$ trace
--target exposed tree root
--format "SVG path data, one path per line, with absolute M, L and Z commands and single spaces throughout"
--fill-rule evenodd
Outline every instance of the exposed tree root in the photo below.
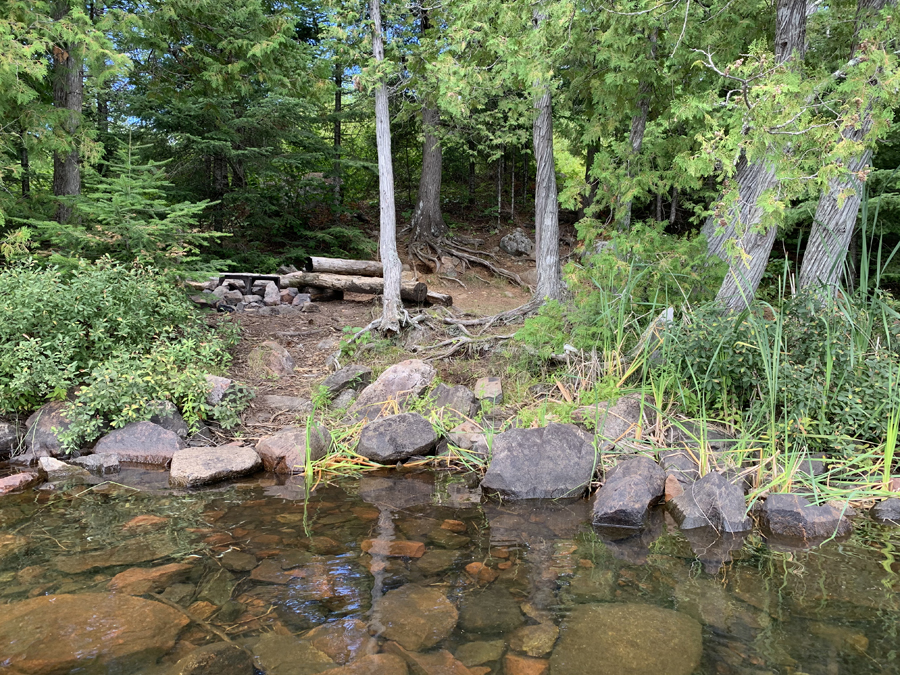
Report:
M 483 255 L 496 259 L 492 254 L 481 254 L 460 244 L 456 244 L 444 238 L 440 239 L 426 239 L 411 243 L 409 247 L 409 253 L 420 261 L 436 274 L 440 274 L 442 266 L 440 258 L 446 255 L 455 257 L 462 261 L 464 269 L 476 265 L 489 270 L 496 276 L 505 278 L 522 287 L 530 290 L 534 290 L 515 273 L 500 267 L 480 256 Z
M 541 299 L 533 298 L 530 301 L 519 307 L 491 316 L 474 319 L 459 319 L 450 316 L 446 316 L 442 319 L 445 324 L 463 327 L 470 326 L 481 326 L 483 327 L 479 334 L 480 336 L 486 330 L 494 324 L 507 325 L 522 320 L 528 316 L 537 312 L 543 303 Z
M 445 359 L 455 354 L 464 348 L 477 351 L 481 348 L 487 347 L 489 343 L 493 341 L 506 340 L 513 338 L 515 334 L 502 335 L 479 337 L 458 337 L 446 340 L 431 346 L 418 348 L 422 352 L 446 348 L 445 351 L 425 357 L 425 360 Z

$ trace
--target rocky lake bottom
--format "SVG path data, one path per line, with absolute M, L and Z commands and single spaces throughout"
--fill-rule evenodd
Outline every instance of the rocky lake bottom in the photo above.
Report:
M 476 478 L 453 473 L 388 470 L 306 486 L 302 477 L 261 476 L 201 490 L 171 490 L 166 472 L 124 467 L 114 482 L 69 487 L 51 484 L 2 498 L 0 512 L 0 673 L 51 675 L 57 673 L 269 675 L 354 674 L 553 675 L 834 674 L 898 673 L 900 532 L 870 522 L 856 528 L 852 536 L 807 549 L 768 542 L 758 532 L 719 537 L 713 532 L 681 532 L 664 510 L 656 511 L 643 531 L 593 529 L 589 501 L 484 501 Z

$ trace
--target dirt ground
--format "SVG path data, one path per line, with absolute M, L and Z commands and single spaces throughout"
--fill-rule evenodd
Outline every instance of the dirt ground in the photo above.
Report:
M 233 362 L 228 376 L 252 386 L 257 395 L 278 395 L 310 398 L 315 388 L 330 371 L 328 359 L 337 349 L 346 327 L 362 327 L 380 315 L 380 306 L 372 296 L 347 294 L 343 300 L 315 303 L 320 311 L 293 316 L 217 315 L 221 319 L 238 322 L 241 339 L 233 352 Z M 530 299 L 531 291 L 493 275 L 486 269 L 475 267 L 464 272 L 456 279 L 430 274 L 419 274 L 419 279 L 428 285 L 429 289 L 453 295 L 453 313 L 459 316 L 487 316 L 518 307 Z M 276 379 L 262 379 L 248 367 L 247 358 L 253 348 L 268 340 L 275 341 L 287 349 L 295 361 L 294 374 Z M 479 374 L 467 364 L 450 361 L 436 364 L 443 380 L 471 385 Z M 524 276 L 534 272 L 535 262 L 527 258 L 516 258 L 494 251 L 496 265 Z M 484 239 L 481 250 L 493 251 L 505 231 L 492 236 L 476 233 Z M 448 337 L 440 334 L 420 333 L 409 341 L 427 344 Z M 412 353 L 403 356 L 395 350 L 392 355 L 401 358 L 412 358 Z M 406 305 L 411 314 L 419 310 L 415 307 Z

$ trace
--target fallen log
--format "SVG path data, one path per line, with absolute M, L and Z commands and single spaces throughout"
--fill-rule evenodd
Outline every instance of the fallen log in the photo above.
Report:
M 305 272 L 327 273 L 371 277 L 383 277 L 383 263 L 376 261 L 367 261 L 348 259 L 339 259 L 320 257 L 309 257 L 304 265 Z
M 453 301 L 452 295 L 441 293 L 434 291 L 428 291 L 426 297 L 426 301 L 434 305 L 452 306 Z
M 351 276 L 311 272 L 297 272 L 281 276 L 279 286 L 283 288 L 292 287 L 300 288 L 307 286 L 365 294 L 382 294 L 384 287 L 384 279 L 376 277 Z M 401 286 L 401 298 L 407 302 L 423 303 L 426 299 L 428 291 L 426 284 L 412 281 L 402 281 Z

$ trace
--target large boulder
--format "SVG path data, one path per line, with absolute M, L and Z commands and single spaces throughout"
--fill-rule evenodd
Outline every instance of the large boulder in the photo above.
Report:
M 252 350 L 248 357 L 248 364 L 255 376 L 262 378 L 277 378 L 292 375 L 295 363 L 289 352 L 281 345 L 273 341 L 266 341 Z
M 513 429 L 499 434 L 494 438 L 490 465 L 481 484 L 482 490 L 486 495 L 512 499 L 525 499 L 579 497 L 589 485 L 596 469 L 596 455 L 593 447 L 579 430 L 571 425 L 551 424 L 544 428 L 526 429 Z
M 576 606 L 565 620 L 559 641 L 550 659 L 550 669 L 553 675 L 583 675 L 587 673 L 615 673 L 619 675 L 691 675 L 699 665 L 702 652 L 702 628 L 696 620 L 685 614 L 647 604 L 604 603 Z
M 282 474 L 303 473 L 306 462 L 306 453 L 308 445 L 310 461 L 315 461 L 325 456 L 331 444 L 331 436 L 327 429 L 320 425 L 314 424 L 308 429 L 304 427 L 286 427 L 273 435 L 261 438 L 255 449 L 262 461 L 266 471 Z
M 627 459 L 621 462 L 607 475 L 605 483 L 598 492 L 593 507 L 593 524 L 603 526 L 633 528 L 642 528 L 648 516 L 650 507 L 659 502 L 664 493 L 666 476 L 662 468 L 654 460 L 641 456 Z
M 778 493 L 770 494 L 759 510 L 763 526 L 772 536 L 783 538 L 808 541 L 847 535 L 852 531 L 852 526 L 843 509 L 831 504 L 825 504 L 817 506 L 811 505 L 806 498 L 795 494 Z
M 372 419 L 396 413 L 408 399 L 420 396 L 434 379 L 436 372 L 431 365 L 423 361 L 414 359 L 400 362 L 388 368 L 371 384 L 364 389 L 348 411 L 348 416 L 354 420 Z
M 683 493 L 670 500 L 667 505 L 673 517 L 682 529 L 687 530 L 708 527 L 720 532 L 733 533 L 749 531 L 753 526 L 746 514 L 746 507 L 743 490 L 731 482 L 718 472 L 710 472 L 692 484 L 688 484 Z
M 262 469 L 262 461 L 254 449 L 235 444 L 216 447 L 195 447 L 182 449 L 174 453 L 171 463 L 169 484 L 174 487 L 190 487 L 213 483 L 250 474 Z
M 444 592 L 438 588 L 409 584 L 386 593 L 374 609 L 370 629 L 383 638 L 396 641 L 405 648 L 412 651 L 422 651 L 430 648 L 450 635 L 458 620 L 458 610 L 447 598 Z
M 405 413 L 372 421 L 362 429 L 356 452 L 364 457 L 383 464 L 393 464 L 417 455 L 426 455 L 432 452 L 437 442 L 437 436 L 431 424 L 420 415 L 413 413 Z
M 114 430 L 100 439 L 94 449 L 94 454 L 108 454 L 117 455 L 120 461 L 164 466 L 168 466 L 176 451 L 186 448 L 186 442 L 175 433 L 151 422 L 144 421 L 131 423 L 120 429 Z
M 86 675 L 139 672 L 172 648 L 179 633 L 189 621 L 182 613 L 161 603 L 124 594 L 85 593 L 76 595 L 48 595 L 6 605 L 0 619 L 0 644 L 4 644 L 2 664 L 13 673 L 51 675 L 61 675 L 75 672 Z
M 534 244 L 521 228 L 516 228 L 514 231 L 506 235 L 500 240 L 499 245 L 500 249 L 510 255 L 517 256 L 530 256 L 534 251 Z
M 49 456 L 58 457 L 66 454 L 62 447 L 59 435 L 70 427 L 70 422 L 64 413 L 68 403 L 64 401 L 54 401 L 44 405 L 29 417 L 26 422 L 25 446 L 33 457 Z
M 325 378 L 321 386 L 325 387 L 328 393 L 329 397 L 335 397 L 343 391 L 350 389 L 357 390 L 370 384 L 372 379 L 372 369 L 363 365 L 352 364 L 338 370 Z

